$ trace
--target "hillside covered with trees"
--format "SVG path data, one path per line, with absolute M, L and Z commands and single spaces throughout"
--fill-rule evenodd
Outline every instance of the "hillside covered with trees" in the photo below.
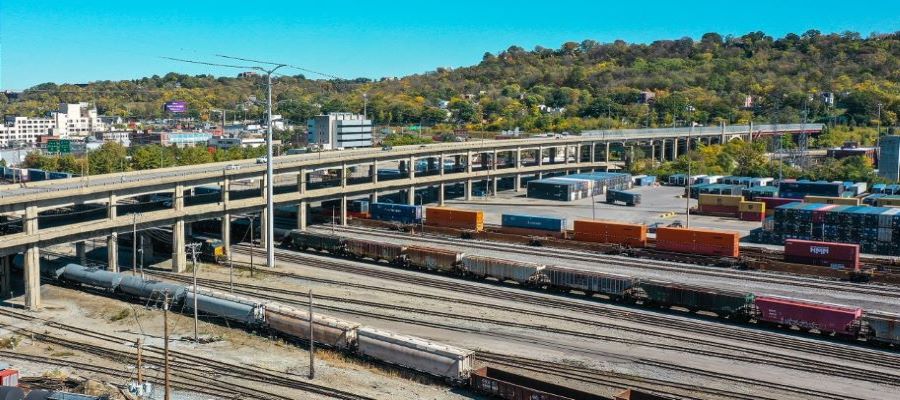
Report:
M 518 127 L 527 131 L 573 131 L 601 128 L 684 125 L 688 104 L 694 108 L 691 119 L 701 124 L 761 122 L 796 122 L 804 120 L 856 126 L 875 126 L 880 103 L 882 126 L 895 126 L 900 112 L 900 32 L 863 37 L 856 33 L 826 34 L 812 31 L 775 38 L 760 32 L 731 37 L 709 32 L 697 40 L 686 38 L 635 45 L 621 41 L 602 43 L 591 40 L 564 43 L 557 49 L 538 47 L 529 51 L 515 45 L 497 53 L 485 53 L 479 65 L 455 69 L 443 69 L 390 81 L 311 79 L 301 76 L 276 76 L 274 89 L 278 113 L 300 124 L 314 114 L 332 111 L 363 111 L 363 93 L 368 94 L 368 112 L 379 125 L 423 124 L 441 132 L 460 128 L 494 131 Z M 262 116 L 263 104 L 249 100 L 262 97 L 262 79 L 170 74 L 126 81 L 103 81 L 80 85 L 46 83 L 29 89 L 16 102 L 0 97 L 0 113 L 38 116 L 56 108 L 59 102 L 94 101 L 103 114 L 137 118 L 163 117 L 162 103 L 175 99 L 187 100 L 193 117 L 215 120 L 221 118 L 210 110 L 229 109 L 229 117 L 256 118 Z M 836 100 L 832 108 L 821 99 L 824 92 L 834 93 Z M 639 103 L 641 92 L 652 92 L 656 98 L 650 103 Z M 747 108 L 745 102 L 749 95 L 753 103 Z

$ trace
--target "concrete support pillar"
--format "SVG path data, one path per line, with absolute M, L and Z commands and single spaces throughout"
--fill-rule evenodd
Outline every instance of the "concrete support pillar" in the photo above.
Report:
M 0 257 L 0 299 L 4 299 L 9 297 L 11 293 L 11 256 L 5 256 Z
M 491 194 L 492 196 L 496 196 L 498 191 L 498 183 L 499 179 L 498 177 L 495 177 L 491 178 L 492 189 Z
M 107 237 L 107 242 L 108 264 L 107 270 L 113 272 L 119 272 L 118 249 L 118 234 L 114 232 Z
M 577 144 L 575 148 L 575 162 L 577 163 L 581 163 L 582 161 L 582 146 L 581 144 Z
M 491 163 L 491 169 L 493 170 L 497 170 L 498 168 L 499 161 L 498 156 L 498 151 L 494 150 L 492 154 Z
M 40 264 L 39 247 L 35 244 L 29 244 L 24 255 L 24 275 L 25 295 L 24 304 L 26 309 L 33 311 L 38 311 L 42 306 L 41 302 L 40 283 Z
M 522 154 L 522 150 L 520 147 L 515 150 L 515 165 L 514 167 L 519 170 L 522 166 L 522 160 L 521 156 Z
M 184 186 L 181 184 L 177 184 L 174 189 L 172 206 L 174 210 L 182 210 L 184 207 Z
M 440 170 L 439 174 L 442 176 L 445 175 L 445 157 L 442 153 L 439 157 L 439 166 Z
M 438 193 L 438 205 L 440 206 L 444 206 L 445 202 L 445 193 L 446 189 L 444 181 L 439 184 Z
M 341 166 L 340 173 L 340 184 L 343 189 L 347 186 L 347 172 L 348 170 L 346 164 L 342 164 Z
M 536 177 L 538 180 L 543 179 L 543 172 L 538 172 L 536 176 Z
M 115 219 L 117 216 L 117 197 L 114 193 L 110 193 L 108 199 L 108 218 L 111 219 Z
M 407 190 L 407 204 L 410 205 L 416 205 L 415 188 L 415 186 L 410 186 Z
M 347 197 L 348 196 L 344 195 L 341 197 L 340 206 L 340 210 L 339 221 L 341 226 L 346 226 L 347 224 Z
M 378 162 L 377 160 L 373 160 L 371 171 L 372 175 L 371 174 L 372 182 L 376 184 L 378 183 Z
M 172 227 L 172 272 L 181 273 L 186 270 L 187 261 L 185 247 L 185 222 L 182 218 L 178 218 Z
M 377 191 L 373 191 L 370 195 L 370 203 L 377 203 L 378 201 L 378 193 Z
M 411 156 L 409 159 L 408 163 L 409 175 L 410 179 L 416 178 L 415 177 L 416 169 L 415 158 Z
M 297 207 L 297 225 L 299 230 L 305 231 L 307 228 L 307 205 L 306 200 L 301 200 Z
M 609 161 L 610 163 L 610 142 L 606 142 L 605 147 L 605 164 L 606 164 L 605 168 L 606 172 L 609 172 L 610 168 Z
M 471 151 L 467 151 L 467 164 L 466 169 L 467 173 L 471 174 L 473 171 L 473 155 Z
M 87 264 L 86 248 L 86 244 L 83 240 L 75 243 L 76 255 L 81 265 L 84 266 Z
M 473 185 L 473 181 L 471 178 L 466 180 L 465 189 L 465 197 L 464 197 L 466 201 L 471 201 L 472 199 Z
M 656 157 L 656 148 L 655 143 L 652 139 L 650 142 L 650 150 L 651 148 L 650 155 L 651 163 L 655 163 Z
M 659 159 L 661 163 L 666 161 L 666 140 L 662 138 L 660 148 L 660 155 Z
M 303 169 L 301 169 L 298 174 L 296 180 L 297 178 L 297 192 L 301 194 L 302 195 L 306 193 L 307 173 L 308 172 Z
M 225 212 L 221 218 L 221 232 L 224 249 L 224 253 L 223 255 L 227 257 L 230 253 L 231 249 L 231 215 L 229 211 L 230 207 L 230 178 L 225 177 L 223 180 L 221 187 L 221 199 Z
M 678 157 L 678 138 L 673 138 L 672 153 L 672 161 L 676 160 Z
M 32 243 L 27 246 L 24 256 L 24 266 L 25 307 L 30 310 L 35 311 L 41 309 L 40 281 L 40 263 L 39 248 L 37 244 Z M 38 212 L 36 206 L 27 206 L 25 210 L 23 229 L 27 236 L 38 235 Z
M 590 148 L 590 155 L 589 159 L 591 163 L 595 163 L 596 161 L 596 143 L 591 143 Z
M 515 192 L 521 192 L 521 174 L 516 174 L 514 180 Z

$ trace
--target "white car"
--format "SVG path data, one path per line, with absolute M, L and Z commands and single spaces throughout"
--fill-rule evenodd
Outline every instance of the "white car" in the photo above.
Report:
M 256 163 L 259 164 L 266 164 L 268 160 L 267 161 L 267 157 L 260 157 L 256 159 Z

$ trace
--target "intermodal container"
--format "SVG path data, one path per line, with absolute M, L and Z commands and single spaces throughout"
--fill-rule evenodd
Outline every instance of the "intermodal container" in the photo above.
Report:
M 686 253 L 717 256 L 739 257 L 739 233 L 735 232 L 721 231 L 687 228 L 659 227 L 656 233 L 656 245 L 657 249 Z
M 501 218 L 501 225 L 505 227 L 524 228 L 542 230 L 557 232 L 561 232 L 567 228 L 567 220 L 564 218 L 518 214 L 503 214 Z
M 482 231 L 484 230 L 484 216 L 483 211 L 477 211 L 458 209 L 443 207 L 426 207 L 425 219 L 426 224 L 435 226 Z
M 527 197 L 532 198 L 536 198 L 548 200 L 569 201 L 579 200 L 582 196 L 582 190 L 578 188 L 576 183 L 572 181 L 566 181 L 556 180 L 552 179 L 532 180 L 527 183 Z
M 876 205 L 880 207 L 885 207 L 900 206 L 900 196 L 896 195 L 886 195 L 876 200 Z
M 670 282 L 650 280 L 641 280 L 638 285 L 647 301 L 662 305 L 683 307 L 693 311 L 701 310 L 714 312 L 721 315 L 734 315 L 742 312 L 752 306 L 754 295 L 751 293 L 712 289 L 703 287 L 679 284 Z
M 699 194 L 699 205 L 708 205 L 723 206 L 738 207 L 740 203 L 744 200 L 743 196 L 725 195 L 703 194 Z
M 759 313 L 758 320 L 787 325 L 796 326 L 803 329 L 813 329 L 825 333 L 835 333 L 841 335 L 855 335 L 857 323 L 862 314 L 862 309 L 858 308 L 811 302 L 788 298 L 759 296 L 754 300 Z
M 858 244 L 853 244 L 811 241 L 794 239 L 786 239 L 784 248 L 785 260 L 789 262 L 812 265 L 816 265 L 828 267 L 834 269 L 845 269 L 859 271 L 860 250 Z
M 746 212 L 741 212 L 739 218 L 744 221 L 761 222 L 765 219 L 766 213 Z
M 804 201 L 808 203 L 828 204 L 843 205 L 860 206 L 861 199 L 853 197 L 834 197 L 816 196 L 808 195 L 804 197 Z
M 19 372 L 17 370 L 9 369 L 5 369 L 0 372 L 0 386 L 13 387 L 19 386 L 18 385 Z
M 578 241 L 605 243 L 612 243 L 634 247 L 645 247 L 647 239 L 647 226 L 640 224 L 632 224 L 604 221 L 574 220 L 574 239 Z
M 638 193 L 634 193 L 621 190 L 609 190 L 606 194 L 606 202 L 611 204 L 617 202 L 621 202 L 629 206 L 633 206 L 637 205 L 641 203 L 641 195 Z
M 773 215 L 776 208 L 783 205 L 791 203 L 799 202 L 803 202 L 802 200 L 798 199 L 779 198 L 773 197 L 758 197 L 753 200 L 760 202 L 765 203 L 766 207 L 766 215 Z
M 862 198 L 862 204 L 872 206 L 877 206 L 877 200 L 888 195 L 881 193 L 874 193 L 876 194 L 871 194 Z
M 743 213 L 744 212 L 757 213 L 764 213 L 766 209 L 765 204 L 766 203 L 760 202 L 743 201 L 739 203 L 739 211 Z
M 387 203 L 369 203 L 369 212 L 372 219 L 376 220 L 397 222 L 409 224 L 417 224 L 422 222 L 422 207 L 411 205 Z

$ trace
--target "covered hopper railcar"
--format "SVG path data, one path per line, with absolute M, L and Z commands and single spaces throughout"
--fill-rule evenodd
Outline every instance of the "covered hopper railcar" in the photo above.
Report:
M 293 248 L 300 251 L 308 249 L 313 249 L 319 251 L 327 251 L 333 254 L 340 254 L 344 251 L 345 241 L 343 238 L 333 235 L 326 235 L 298 230 L 292 230 L 290 233 L 291 243 Z
M 673 306 L 685 308 L 694 311 L 704 311 L 713 312 L 721 316 L 729 317 L 746 315 L 753 304 L 754 295 L 750 293 L 715 289 L 696 286 L 685 285 L 669 282 L 649 280 L 641 280 L 638 284 L 641 294 L 635 297 L 649 303 L 668 307 Z
M 885 345 L 892 344 L 896 346 L 900 346 L 900 314 L 881 312 L 867 311 L 862 315 L 862 320 L 867 328 L 866 335 L 867 339 Z
M 549 278 L 549 285 L 552 289 L 565 291 L 572 290 L 578 290 L 583 292 L 588 295 L 597 294 L 602 294 L 614 299 L 620 299 L 625 297 L 635 284 L 635 279 L 628 276 L 612 274 L 554 266 L 551 266 L 544 269 L 544 274 Z
M 404 252 L 404 263 L 406 267 L 429 270 L 434 270 L 446 272 L 451 272 L 455 271 L 462 261 L 464 253 L 448 250 L 417 246 L 408 246 Z
M 394 262 L 400 259 L 406 247 L 395 244 L 359 239 L 344 239 L 344 244 L 343 249 L 349 256 L 362 259 L 367 258 L 376 261 L 381 261 Z
M 343 350 L 351 350 L 356 346 L 357 336 L 357 330 L 360 324 L 314 313 L 313 318 L 313 336 L 316 343 Z M 285 335 L 305 340 L 309 338 L 309 312 L 284 305 L 270 303 L 265 306 L 265 320 L 270 329 Z
M 360 355 L 392 364 L 444 378 L 452 382 L 462 383 L 467 380 L 473 368 L 474 360 L 474 353 L 468 350 L 432 342 L 419 338 L 401 335 L 368 327 L 362 327 L 357 330 L 358 336 L 358 345 L 357 350 Z
M 767 296 L 757 296 L 755 300 L 755 305 L 758 311 L 757 320 L 787 326 L 794 326 L 806 330 L 814 330 L 824 333 L 832 333 L 842 336 L 856 336 L 859 330 L 859 320 L 862 314 L 862 310 L 858 308 L 806 301 L 790 298 Z
M 546 279 L 542 272 L 545 266 L 540 264 L 511 260 L 477 256 L 465 256 L 462 261 L 462 273 L 466 275 L 482 278 L 492 277 L 500 281 L 505 281 L 510 280 L 526 286 L 538 286 L 545 283 Z

